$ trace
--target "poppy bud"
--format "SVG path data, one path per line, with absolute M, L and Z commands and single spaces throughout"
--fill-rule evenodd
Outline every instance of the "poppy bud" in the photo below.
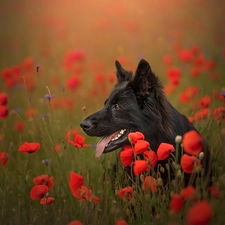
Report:
M 199 156 L 199 160 L 202 160 L 204 157 L 204 152 L 200 152 Z
M 175 138 L 175 142 L 176 144 L 180 144 L 182 141 L 182 136 L 181 135 L 177 135 Z

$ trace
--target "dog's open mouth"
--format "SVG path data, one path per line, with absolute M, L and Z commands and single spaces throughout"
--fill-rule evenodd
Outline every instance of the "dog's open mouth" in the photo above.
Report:
M 121 130 L 116 132 L 108 136 L 105 136 L 101 138 L 98 142 L 96 146 L 96 156 L 98 159 L 101 155 L 101 154 L 110 152 L 124 146 L 126 144 L 128 144 L 128 139 L 127 137 L 128 131 L 127 129 L 123 129 Z

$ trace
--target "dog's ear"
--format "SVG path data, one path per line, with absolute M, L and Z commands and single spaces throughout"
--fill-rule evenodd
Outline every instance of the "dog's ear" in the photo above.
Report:
M 141 59 L 137 67 L 133 81 L 132 80 L 132 85 L 137 96 L 149 96 L 154 90 L 155 89 L 161 90 L 163 88 L 159 80 L 152 71 L 150 66 L 148 62 L 146 60 L 142 59 Z
M 129 81 L 131 78 L 132 77 L 132 73 L 125 70 L 122 66 L 118 61 L 115 61 L 115 65 L 117 70 L 117 74 L 116 72 L 118 83 L 125 81 Z

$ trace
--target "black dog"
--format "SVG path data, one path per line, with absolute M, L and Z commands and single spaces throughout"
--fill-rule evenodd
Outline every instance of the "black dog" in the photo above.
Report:
M 96 136 L 101 138 L 97 144 L 96 151 L 96 157 L 99 157 L 103 153 L 107 153 L 123 147 L 125 145 L 129 144 L 127 136 L 129 132 L 133 132 L 138 131 L 143 133 L 145 137 L 145 140 L 149 141 L 152 149 L 156 151 L 161 142 L 173 144 L 175 147 L 175 137 L 178 135 L 182 135 L 191 130 L 196 130 L 186 117 L 177 111 L 168 101 L 164 93 L 162 84 L 152 71 L 148 62 L 142 59 L 138 64 L 134 77 L 132 73 L 125 70 L 117 60 L 115 64 L 117 69 L 117 78 L 118 82 L 115 87 L 115 88 L 105 102 L 103 109 L 87 117 L 80 125 L 89 136 Z M 202 162 L 204 169 L 204 176 L 207 177 L 211 175 L 210 162 L 210 152 L 205 144 L 204 151 L 204 157 Z M 164 182 L 167 182 L 168 174 L 164 173 L 162 176 Z M 186 180 L 185 185 L 188 184 L 189 177 L 186 173 Z M 181 152 L 178 156 L 181 157 Z

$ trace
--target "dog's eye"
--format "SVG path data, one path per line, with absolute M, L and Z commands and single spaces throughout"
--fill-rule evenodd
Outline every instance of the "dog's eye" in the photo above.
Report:
M 114 107 L 117 111 L 118 110 L 120 109 L 120 106 L 117 104 L 115 104 Z

